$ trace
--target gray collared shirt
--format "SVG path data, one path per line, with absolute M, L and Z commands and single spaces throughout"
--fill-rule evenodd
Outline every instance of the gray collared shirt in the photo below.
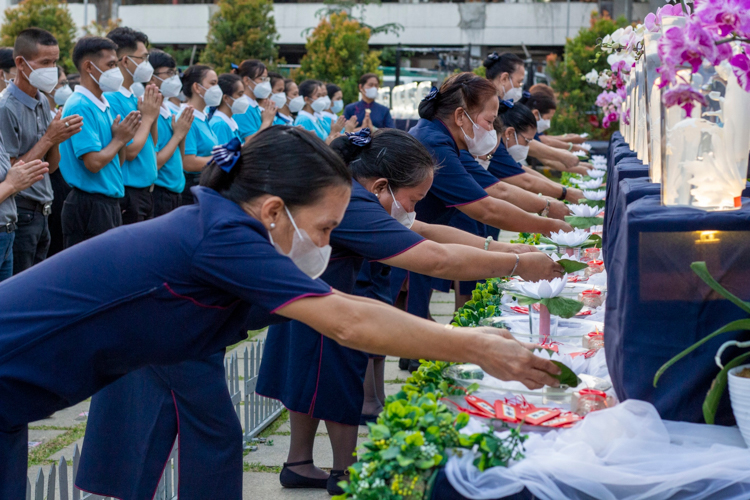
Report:
M 11 83 L 4 94 L 0 99 L 0 130 L 7 155 L 12 158 L 19 158 L 26 154 L 44 135 L 52 120 L 48 99 L 38 91 L 36 99 L 29 96 L 18 88 L 15 84 Z M 53 193 L 48 173 L 45 177 L 17 195 L 44 204 L 53 201 Z
M 15 223 L 17 220 L 17 210 L 14 196 L 10 196 L 0 204 L 0 226 L 4 226 L 10 223 Z M 0 183 L 4 181 L 11 166 L 8 154 L 6 152 L 3 146 L 2 136 L 0 133 Z

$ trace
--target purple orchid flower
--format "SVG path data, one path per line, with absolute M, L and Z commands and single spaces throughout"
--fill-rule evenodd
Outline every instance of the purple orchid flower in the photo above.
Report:
M 651 32 L 659 32 L 662 25 L 662 18 L 665 16 L 684 16 L 681 5 L 676 4 L 674 5 L 666 5 L 657 9 L 656 13 L 649 13 L 644 20 L 644 25 L 647 30 Z
M 606 129 L 607 128 L 609 127 L 611 123 L 618 121 L 619 117 L 618 113 L 616 111 L 612 111 L 604 116 L 602 123 L 602 127 Z
M 687 117 L 691 117 L 695 104 L 693 103 L 697 102 L 703 106 L 707 106 L 707 100 L 700 91 L 693 89 L 690 85 L 684 84 L 680 84 L 666 91 L 663 96 L 663 102 L 666 107 L 671 107 L 677 105 L 681 106 L 685 110 Z
M 750 92 L 750 58 L 747 53 L 750 46 L 745 44 L 745 52 L 735 55 L 730 59 L 730 63 L 733 68 L 733 72 L 737 78 L 740 85 L 745 91 Z
M 707 29 L 714 29 L 718 30 L 721 36 L 725 37 L 734 32 L 747 34 L 750 33 L 750 0 L 697 0 L 695 4 L 695 14 L 702 22 Z

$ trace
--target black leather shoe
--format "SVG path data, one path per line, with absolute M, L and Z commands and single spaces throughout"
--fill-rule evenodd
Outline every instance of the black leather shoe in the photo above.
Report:
M 344 493 L 343 489 L 338 486 L 338 483 L 344 478 L 348 479 L 349 473 L 348 469 L 344 470 L 331 470 L 331 473 L 327 481 L 327 490 L 330 495 L 341 495 Z
M 407 358 L 400 358 L 398 364 L 400 370 L 407 370 L 409 366 L 411 360 Z
M 369 414 L 361 414 L 360 417 L 359 425 L 362 426 L 366 426 L 368 422 L 369 423 L 376 423 L 379 415 Z
M 313 460 L 291 463 L 285 463 L 279 477 L 282 487 L 287 488 L 310 488 L 327 489 L 330 479 L 318 479 L 306 477 L 292 471 L 287 467 L 291 467 L 301 465 L 313 464 Z
M 413 373 L 418 370 L 421 365 L 420 361 L 418 360 L 410 360 L 410 362 L 408 368 L 407 368 L 410 373 Z

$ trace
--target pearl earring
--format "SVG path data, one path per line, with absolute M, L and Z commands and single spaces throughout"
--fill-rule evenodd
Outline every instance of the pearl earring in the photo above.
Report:
M 275 229 L 276 225 L 275 223 L 271 223 L 270 226 L 271 229 Z
M 379 198 L 379 193 L 376 193 L 376 198 Z

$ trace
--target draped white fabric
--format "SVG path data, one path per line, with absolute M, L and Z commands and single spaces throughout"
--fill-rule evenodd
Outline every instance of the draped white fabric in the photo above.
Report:
M 520 492 L 525 486 L 535 497 L 545 500 L 571 499 L 628 500 L 663 499 L 750 498 L 750 453 L 736 427 L 731 428 L 679 422 L 662 421 L 652 404 L 637 400 L 629 400 L 610 409 L 589 414 L 581 423 L 571 429 L 531 435 L 525 445 L 525 458 L 507 468 L 497 467 L 481 472 L 473 466 L 471 454 L 450 457 L 446 467 L 446 474 L 453 488 L 469 499 L 494 499 Z

